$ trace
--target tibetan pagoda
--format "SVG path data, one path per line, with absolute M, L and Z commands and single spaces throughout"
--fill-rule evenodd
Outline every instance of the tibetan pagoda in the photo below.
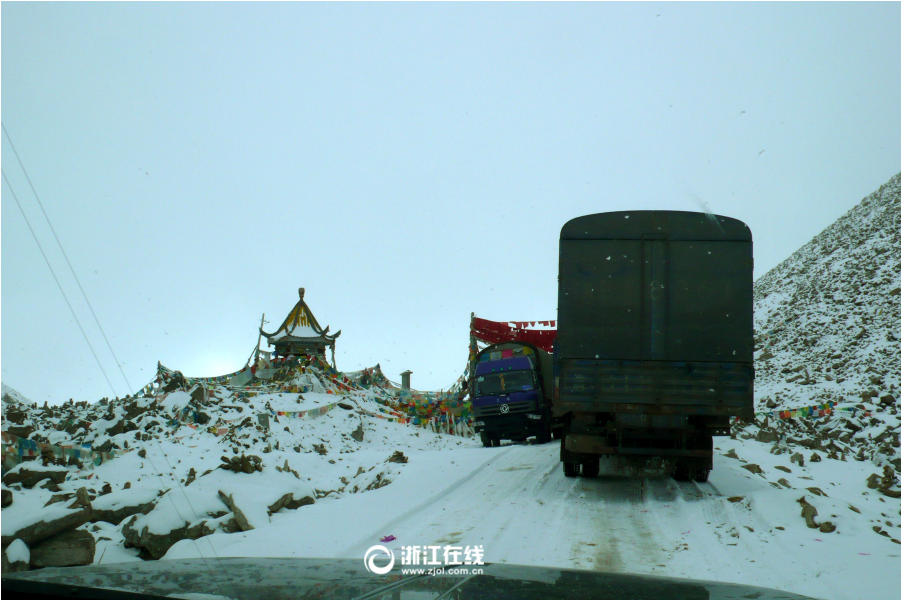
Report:
M 327 360 L 325 355 L 327 347 L 331 349 L 332 363 L 334 367 L 334 360 L 335 340 L 342 334 L 340 330 L 333 335 L 328 334 L 329 326 L 321 327 L 304 300 L 305 288 L 298 288 L 299 300 L 278 329 L 272 333 L 265 332 L 260 328 L 261 335 L 265 336 L 269 345 L 275 347 L 274 356 L 279 357 L 285 357 L 291 355 L 298 357 L 315 355 Z

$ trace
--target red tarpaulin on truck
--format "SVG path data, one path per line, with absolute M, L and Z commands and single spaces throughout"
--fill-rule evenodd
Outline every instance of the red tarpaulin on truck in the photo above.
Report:
M 557 333 L 556 329 L 538 330 L 528 330 L 528 326 L 540 325 L 555 328 L 557 321 L 507 322 L 496 322 L 473 317 L 471 324 L 471 335 L 477 340 L 491 344 L 512 341 L 521 341 L 530 343 L 549 353 L 553 353 L 553 344 Z

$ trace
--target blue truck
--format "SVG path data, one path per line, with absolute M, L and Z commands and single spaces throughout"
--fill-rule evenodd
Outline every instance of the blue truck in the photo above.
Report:
M 485 447 L 498 447 L 501 440 L 523 441 L 532 436 L 536 437 L 539 443 L 547 443 L 552 439 L 554 429 L 563 425 L 554 423 L 551 408 L 553 358 L 550 354 L 529 343 L 518 341 L 493 344 L 479 352 L 469 388 L 475 420 L 473 424 Z

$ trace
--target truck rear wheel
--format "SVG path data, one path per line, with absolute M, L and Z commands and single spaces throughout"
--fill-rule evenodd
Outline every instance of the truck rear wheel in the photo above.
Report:
M 564 476 L 572 478 L 577 477 L 579 474 L 580 465 L 577 463 L 563 462 L 563 466 Z
M 703 483 L 708 481 L 710 470 L 695 470 L 692 478 L 694 481 Z
M 673 474 L 674 480 L 682 482 L 691 480 L 691 471 L 683 466 L 677 466 Z
M 598 476 L 599 472 L 599 458 L 595 457 L 587 461 L 582 464 L 582 476 L 588 478 L 594 478 Z
M 481 441 L 483 445 L 483 447 L 492 447 L 492 441 L 489 436 L 487 432 L 483 431 L 481 434 Z

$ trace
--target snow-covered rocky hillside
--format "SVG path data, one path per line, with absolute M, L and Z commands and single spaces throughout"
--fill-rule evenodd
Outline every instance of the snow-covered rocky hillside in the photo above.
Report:
M 762 408 L 787 408 L 831 401 L 853 401 L 874 409 L 886 395 L 897 397 L 901 378 L 901 174 L 898 174 L 755 283 L 754 292 L 756 347 L 755 361 L 757 399 Z
M 322 362 L 297 362 L 278 373 L 261 388 L 185 381 L 181 375 L 161 372 L 160 382 L 137 396 L 94 403 L 68 402 L 58 407 L 39 407 L 11 389 L 3 398 L 3 548 L 20 539 L 13 550 L 25 549 L 30 567 L 59 566 L 59 548 L 66 548 L 64 563 L 76 564 L 162 558 L 178 542 L 221 533 L 247 532 L 280 520 L 274 515 L 388 486 L 403 472 L 410 453 L 474 444 L 474 440 L 440 431 L 472 435 L 464 420 L 449 427 L 447 418 L 467 411 L 452 399 L 413 399 L 408 392 L 392 387 L 378 369 L 340 375 Z M 428 425 L 427 413 L 444 415 L 445 423 Z

